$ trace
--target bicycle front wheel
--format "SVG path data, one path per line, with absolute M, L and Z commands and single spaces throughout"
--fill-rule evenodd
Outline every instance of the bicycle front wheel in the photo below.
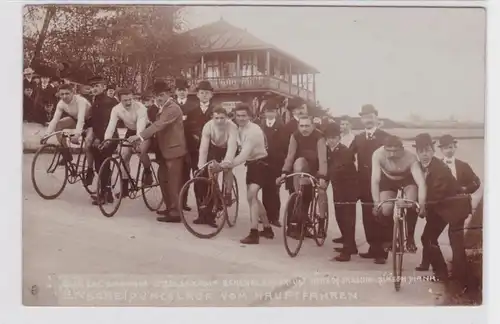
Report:
M 328 211 L 328 205 L 325 201 L 323 215 L 321 215 L 319 206 L 320 200 L 315 198 L 314 208 L 312 212 L 313 217 L 312 218 L 312 224 L 314 235 L 314 239 L 318 247 L 319 246 L 323 246 L 326 239 L 328 226 L 329 222 Z
M 214 237 L 220 233 L 228 217 L 226 205 L 218 186 L 213 183 L 208 178 L 198 177 L 189 180 L 184 184 L 179 195 L 179 206 L 183 205 L 183 197 L 187 194 L 187 201 L 189 206 L 197 206 L 191 211 L 185 211 L 180 207 L 181 219 L 187 230 L 196 237 L 205 239 Z
M 158 175 L 159 163 L 155 160 L 151 161 L 152 177 L 153 181 L 151 185 L 144 185 L 144 172 L 142 172 L 141 183 L 141 189 L 142 197 L 147 208 L 151 211 L 155 211 L 159 210 L 163 203 L 163 198 L 159 180 Z M 142 169 L 144 171 L 144 167 L 141 161 Z
M 64 161 L 59 147 L 53 144 L 46 144 L 37 151 L 33 159 L 31 166 L 31 179 L 35 190 L 39 196 L 45 199 L 50 200 L 57 198 L 64 190 L 67 183 L 68 175 L 68 169 L 66 164 Z
M 102 214 L 107 217 L 111 217 L 114 216 L 120 207 L 123 196 L 122 174 L 119 162 L 114 157 L 108 157 L 102 164 L 99 170 L 97 186 L 97 199 L 99 208 Z M 104 177 L 109 177 L 108 183 L 103 183 Z
M 303 215 L 301 194 L 293 193 L 288 199 L 285 210 L 283 230 L 284 232 L 284 244 L 287 252 L 290 257 L 296 257 L 300 250 L 305 236 L 305 226 L 307 215 Z
M 393 260 L 393 268 L 394 282 L 395 290 L 398 291 L 400 290 L 402 277 L 402 267 L 404 251 L 404 232 L 403 223 L 402 219 L 399 218 L 394 221 L 393 232 L 392 252 Z
M 235 226 L 238 215 L 239 207 L 239 192 L 238 187 L 237 180 L 234 174 L 231 174 L 232 178 L 232 186 L 231 195 L 230 199 L 229 199 L 225 201 L 226 205 L 228 218 L 227 221 L 229 227 L 231 227 Z M 225 184 L 223 184 L 223 188 L 222 191 L 224 194 L 225 190 Z

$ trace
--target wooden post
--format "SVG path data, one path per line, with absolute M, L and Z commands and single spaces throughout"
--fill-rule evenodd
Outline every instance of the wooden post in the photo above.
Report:
M 240 59 L 240 53 L 237 53 L 236 62 L 236 68 L 237 74 L 236 72 L 237 77 L 240 77 L 241 75 L 241 68 L 240 64 L 241 66 Z
M 204 79 L 205 74 L 205 70 L 204 65 L 205 64 L 204 60 L 204 56 L 202 55 L 201 59 L 201 63 L 200 72 L 201 79 Z
M 289 63 L 288 76 L 289 90 L 289 94 L 291 94 L 292 90 L 292 80 L 293 82 L 292 75 L 292 65 L 290 61 Z
M 312 83 L 313 90 L 312 88 L 313 96 L 314 101 L 316 97 L 316 84 L 315 77 L 315 73 L 313 73 L 313 85 Z
M 269 76 L 271 75 L 270 66 L 270 53 L 269 49 L 266 53 L 266 72 L 265 74 Z

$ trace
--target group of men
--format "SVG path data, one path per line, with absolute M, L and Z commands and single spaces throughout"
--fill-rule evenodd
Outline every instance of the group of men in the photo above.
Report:
M 179 206 L 179 191 L 190 176 L 208 161 L 216 160 L 210 167 L 223 172 L 228 191 L 224 192 L 225 200 L 230 193 L 232 176 L 228 176 L 232 168 L 242 164 L 246 165 L 247 198 L 251 221 L 250 233 L 240 241 L 245 244 L 258 244 L 261 237 L 272 239 L 274 234 L 271 226 L 281 227 L 280 218 L 281 205 L 278 185 L 290 172 L 307 172 L 317 178 L 321 194 L 320 211 L 326 200 L 325 190 L 330 182 L 332 186 L 336 219 L 342 236 L 333 240 L 343 246 L 334 249 L 339 253 L 334 259 L 338 261 L 348 261 L 358 252 L 355 238 L 356 208 L 357 200 L 361 201 L 365 236 L 370 249 L 360 257 L 373 259 L 376 264 L 384 264 L 388 256 L 386 246 L 392 239 L 392 204 L 376 207 L 383 200 L 395 197 L 398 189 L 403 188 L 406 198 L 418 201 L 421 207 L 419 211 L 407 210 L 408 233 L 407 248 L 411 253 L 416 251 L 414 233 L 418 215 L 428 218 L 422 238 L 423 250 L 422 264 L 416 270 L 428 270 L 431 265 L 438 279 L 448 279 L 448 271 L 437 240 L 447 224 L 453 253 L 453 276 L 462 276 L 465 268 L 465 253 L 463 239 L 464 221 L 471 212 L 470 194 L 479 189 L 480 181 L 468 164 L 453 158 L 457 140 L 446 134 L 438 142 L 447 163 L 435 157 L 434 143 L 429 134 L 419 134 L 415 140 L 416 154 L 404 148 L 400 139 L 380 129 L 377 110 L 371 105 L 364 105 L 359 114 L 366 130 L 354 136 L 350 131 L 349 117 L 342 117 L 339 124 L 332 121 L 316 125 L 308 114 L 306 104 L 298 98 L 289 100 L 288 107 L 293 118 L 285 124 L 278 115 L 278 105 L 271 99 L 263 105 L 264 119 L 253 119 L 251 105 L 239 103 L 232 112 L 234 121 L 225 109 L 212 103 L 213 89 L 209 81 L 200 81 L 196 88 L 196 99 L 188 98 L 189 83 L 182 79 L 176 80 L 174 94 L 165 82 L 155 82 L 152 93 L 137 101 L 131 90 L 123 89 L 118 92 L 118 100 L 107 93 L 108 83 L 100 76 L 90 80 L 93 98 L 76 94 L 70 85 L 59 86 L 59 101 L 47 130 L 48 134 L 56 130 L 74 128 L 77 140 L 84 135 L 89 164 L 95 166 L 87 171 L 86 181 L 91 183 L 95 171 L 99 170 L 103 161 L 115 151 L 116 143 L 105 140 L 118 137 L 117 124 L 121 121 L 127 129 L 126 137 L 139 148 L 141 160 L 146 167 L 146 181 L 152 181 L 148 151 L 156 151 L 160 166 L 158 175 L 166 209 L 158 212 L 158 221 L 180 223 L 180 208 L 190 210 L 186 197 L 182 197 L 183 204 Z M 198 210 L 197 224 L 214 225 L 214 215 L 205 210 Z M 111 190 L 105 191 L 94 199 L 94 204 L 114 202 Z M 287 183 L 287 189 L 292 193 L 305 184 L 298 178 Z M 297 237 L 297 230 L 288 223 L 288 236 Z M 304 194 L 304 206 L 308 206 L 312 198 L 311 194 Z M 104 183 L 109 186 L 109 171 L 102 174 Z M 196 187 L 195 194 L 201 196 L 206 188 Z M 127 192 L 128 182 L 124 178 L 122 192 Z M 126 161 L 130 160 L 131 151 L 124 153 Z M 72 159 L 68 148 L 64 158 Z M 262 203 L 258 198 L 258 193 L 262 188 Z M 260 222 L 264 229 L 258 231 Z

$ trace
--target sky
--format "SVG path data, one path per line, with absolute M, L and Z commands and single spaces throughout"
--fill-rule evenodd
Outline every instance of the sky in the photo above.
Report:
M 486 14 L 483 9 L 465 8 L 414 8 L 310 7 L 215 7 L 190 7 L 186 12 L 186 19 L 190 27 L 196 27 L 213 22 L 222 18 L 231 24 L 241 28 L 316 67 L 321 72 L 316 78 L 317 99 L 335 115 L 347 114 L 356 115 L 363 104 L 372 103 L 378 110 L 380 116 L 400 120 L 408 120 L 411 113 L 428 120 L 448 119 L 451 115 L 461 121 L 483 122 L 485 106 L 485 70 Z

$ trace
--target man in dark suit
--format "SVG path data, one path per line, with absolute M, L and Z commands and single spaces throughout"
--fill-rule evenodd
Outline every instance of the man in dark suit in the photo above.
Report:
M 354 156 L 351 150 L 341 143 L 340 144 L 341 136 L 340 127 L 335 123 L 329 123 L 325 125 L 324 133 L 328 148 L 327 152 L 328 156 L 328 177 L 331 182 L 334 200 L 335 214 L 338 226 L 342 236 L 343 247 L 333 249 L 341 253 L 333 259 L 342 262 L 350 261 L 352 254 L 357 254 L 358 252 L 355 240 L 356 208 L 356 203 L 358 199 L 357 181 L 357 173 L 354 161 Z
M 470 195 L 477 191 L 480 187 L 481 183 L 479 178 L 474 172 L 468 163 L 455 158 L 455 154 L 457 147 L 457 140 L 452 136 L 447 134 L 442 136 L 439 140 L 439 147 L 444 157 L 443 160 L 450 169 L 453 175 L 457 180 L 460 186 L 460 193 L 467 196 L 470 202 Z M 472 213 L 472 205 L 468 209 L 469 214 Z
M 187 114 L 192 110 L 196 108 L 196 104 L 191 101 L 188 97 L 188 93 L 189 85 L 187 80 L 183 79 L 176 79 L 175 84 L 175 99 L 177 103 L 180 107 L 183 113 L 184 124 L 184 128 L 186 139 L 190 136 L 187 134 L 188 128 L 186 125 Z M 191 171 L 193 167 L 190 160 L 190 154 L 187 154 L 185 160 L 183 171 L 183 182 L 186 183 L 190 178 Z M 183 209 L 190 212 L 191 208 L 187 204 L 187 191 L 183 198 Z M 197 150 L 197 148 L 188 148 L 189 151 Z
M 108 97 L 105 93 L 106 87 L 106 80 L 100 76 L 95 76 L 89 80 L 94 96 L 94 100 L 91 106 L 91 115 L 88 132 L 86 137 L 87 145 L 90 149 L 91 154 L 88 156 L 94 158 L 94 161 L 88 161 L 90 166 L 94 162 L 95 172 L 99 172 L 104 160 L 113 154 L 117 146 L 117 142 L 114 142 L 107 146 L 99 150 L 99 145 L 104 141 L 104 137 L 109 121 L 111 113 L 113 107 L 118 104 L 117 100 Z M 93 204 L 98 206 L 100 200 L 101 204 L 111 203 L 115 200 L 110 189 L 102 191 L 101 196 L 94 196 Z M 110 183 L 111 171 L 108 163 L 102 174 L 101 180 L 109 189 Z M 90 167 L 86 176 L 87 183 L 92 183 L 94 175 Z M 117 138 L 119 133 L 115 130 L 112 138 Z
M 467 217 L 466 200 L 457 195 L 460 191 L 460 186 L 445 163 L 434 156 L 434 143 L 429 134 L 426 133 L 417 135 L 414 147 L 416 147 L 418 157 L 426 176 L 427 194 L 427 201 L 426 205 L 427 215 L 426 217 L 427 221 L 421 238 L 423 246 L 422 258 L 424 262 L 428 261 L 432 266 L 437 280 L 442 281 L 448 279 L 448 271 L 447 266 L 438 243 L 438 238 L 446 226 L 449 225 L 449 235 L 450 243 L 453 253 L 453 276 L 460 282 L 465 277 L 466 261 L 464 242 L 464 222 Z M 417 270 L 424 270 L 421 265 Z
M 284 125 L 278 117 L 277 114 L 277 106 L 275 101 L 268 101 L 263 108 L 265 118 L 261 121 L 261 127 L 263 130 L 266 137 L 267 149 L 268 155 L 266 159 L 271 173 L 266 179 L 267 180 L 266 185 L 262 187 L 262 201 L 267 213 L 270 224 L 280 228 L 281 226 L 279 219 L 281 206 L 279 192 L 279 187 L 276 186 L 276 179 L 281 175 L 281 171 L 287 152 L 288 145 L 285 143 L 284 130 Z
M 167 209 L 164 216 L 156 218 L 158 221 L 163 222 L 180 223 L 179 194 L 183 185 L 182 178 L 182 171 L 184 163 L 184 159 L 187 152 L 186 141 L 184 134 L 183 117 L 182 110 L 171 96 L 170 90 L 165 82 L 155 82 L 153 91 L 156 97 L 156 102 L 159 106 L 159 110 L 154 121 L 144 131 L 137 135 L 130 137 L 129 141 L 133 142 L 140 141 L 142 142 L 155 136 L 159 151 L 161 152 L 162 158 L 158 175 L 163 196 L 167 205 Z
M 359 198 L 362 204 L 363 224 L 367 242 L 369 245 L 369 250 L 365 253 L 358 254 L 364 258 L 372 258 L 378 263 L 384 263 L 388 255 L 384 250 L 382 246 L 384 242 L 380 234 L 382 231 L 381 225 L 372 214 L 373 204 L 371 189 L 372 157 L 374 151 L 381 147 L 389 134 L 378 128 L 378 112 L 372 104 L 363 105 L 360 114 L 362 123 L 365 127 L 364 131 L 356 135 L 351 145 L 351 150 L 357 156 L 358 172 Z M 343 238 L 338 238 L 333 241 L 338 244 L 343 242 Z
M 33 83 L 25 79 L 23 81 L 23 94 L 24 92 L 23 101 L 23 121 L 30 122 L 32 122 L 36 120 L 35 116 L 34 115 L 35 111 L 35 107 L 33 97 Z

